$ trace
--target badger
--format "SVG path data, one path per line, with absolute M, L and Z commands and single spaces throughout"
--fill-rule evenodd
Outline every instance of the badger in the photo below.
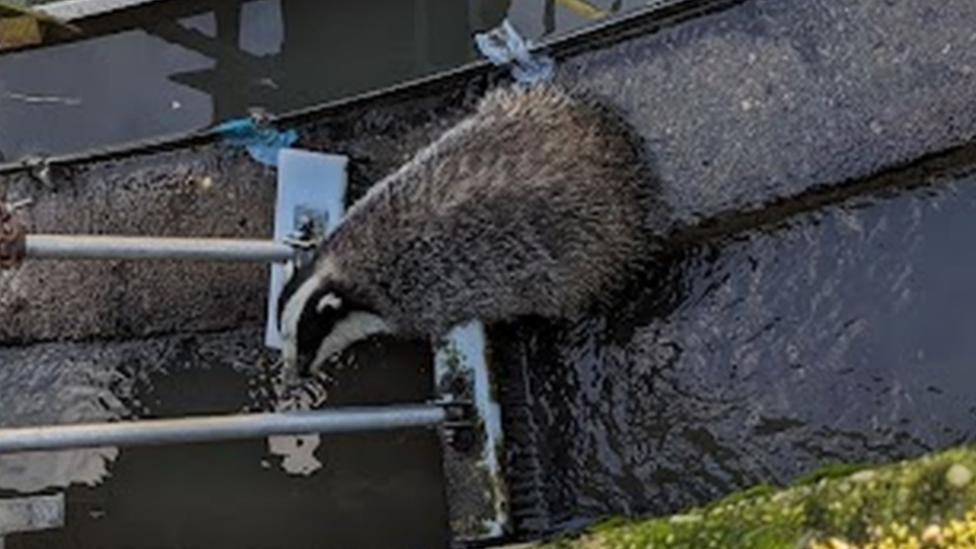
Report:
M 370 189 L 351 206 L 342 222 L 315 250 L 314 259 L 292 273 L 278 300 L 278 323 L 283 342 L 282 355 L 285 371 L 304 377 L 354 343 L 377 334 L 436 340 L 457 324 L 474 319 L 489 323 L 527 317 L 571 318 L 601 301 L 623 283 L 628 273 L 650 249 L 652 230 L 663 213 L 643 147 L 625 120 L 597 98 L 549 84 L 531 87 L 502 87 L 488 93 L 471 114 Z

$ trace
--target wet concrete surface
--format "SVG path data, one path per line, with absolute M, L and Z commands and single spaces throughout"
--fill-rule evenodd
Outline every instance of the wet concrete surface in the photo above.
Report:
M 964 179 L 883 198 L 868 197 L 769 227 L 690 247 L 673 256 L 667 272 L 653 275 L 642 292 L 613 316 L 593 316 L 573 325 L 520 327 L 519 335 L 528 369 L 530 407 L 534 414 L 534 442 L 544 476 L 545 505 L 555 524 L 602 515 L 676 512 L 756 484 L 785 482 L 834 462 L 886 462 L 970 441 L 976 436 L 976 375 L 971 365 L 976 355 L 972 326 L 976 325 L 976 256 L 968 252 L 976 211 L 976 175 Z
M 498 334 L 513 362 L 528 364 L 533 431 L 544 471 L 539 489 L 554 491 L 544 504 L 554 524 L 611 512 L 660 512 L 681 508 L 756 482 L 784 480 L 830 460 L 889 460 L 970 438 L 973 412 L 965 363 L 970 269 L 961 258 L 972 200 L 965 180 L 949 187 L 796 216 L 777 226 L 677 248 L 610 318 L 594 314 L 571 327 L 525 324 Z M 976 133 L 973 33 L 976 11 L 968 2 L 822 0 L 805 3 L 753 1 L 597 52 L 563 60 L 558 79 L 601 93 L 628 115 L 646 139 L 678 221 L 687 222 L 833 186 L 970 141 Z M 146 369 L 170 371 L 173 357 L 131 338 L 215 338 L 213 354 L 230 358 L 245 347 L 259 363 L 258 337 L 234 344 L 218 332 L 257 329 L 262 323 L 266 277 L 261 267 L 48 263 L 0 275 L 0 358 L 8 372 L 29 371 L 43 350 L 97 357 L 127 340 Z M 73 165 L 44 190 L 24 175 L 11 177 L 13 195 L 38 198 L 29 220 L 36 231 L 257 236 L 269 235 L 273 176 L 239 151 L 204 144 L 186 152 Z M 413 94 L 359 102 L 298 127 L 303 147 L 349 154 L 353 198 L 469 111 L 498 75 L 481 73 L 426 87 Z M 399 386 L 420 387 L 417 374 L 429 362 L 414 345 L 360 355 L 350 381 L 383 370 L 382 395 L 393 400 Z M 216 444 L 183 469 L 220 467 L 226 448 Z M 238 379 L 213 382 L 214 390 L 235 392 L 228 402 L 249 402 Z M 147 449 L 138 462 L 158 474 L 168 463 Z M 432 515 L 410 526 L 443 542 Z M 188 526 L 182 541 L 190 545 L 219 538 Z M 192 413 L 192 400 L 173 396 L 174 413 Z M 160 514 L 180 516 L 185 502 L 174 497 Z M 410 367 L 382 369 L 410 348 Z M 104 413 L 97 389 L 82 408 Z M 92 455 L 79 461 L 121 463 L 122 456 Z M 261 443 L 252 443 L 249 464 L 260 463 Z M 406 490 L 397 509 L 414 509 Z M 38 538 L 33 534 L 8 540 L 8 546 Z M 322 488 L 323 505 L 341 505 Z M 342 402 L 340 389 L 330 392 L 329 404 Z M 215 498 L 244 496 L 214 489 Z M 525 428 L 510 417 L 509 430 Z M 71 361 L 54 361 L 72 372 Z
M 573 58 L 562 66 L 561 81 L 603 94 L 626 113 L 643 134 L 668 188 L 668 199 L 680 219 L 693 220 L 795 194 L 814 186 L 834 184 L 967 141 L 976 135 L 976 105 L 972 91 L 976 85 L 976 37 L 972 32 L 976 5 L 965 0 L 942 2 L 936 7 L 926 1 L 821 1 L 800 3 L 778 0 L 753 1 L 611 48 Z

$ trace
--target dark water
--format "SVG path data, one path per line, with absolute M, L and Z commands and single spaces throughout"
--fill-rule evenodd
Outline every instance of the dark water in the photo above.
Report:
M 558 522 L 613 513 L 671 513 L 762 482 L 784 482 L 833 462 L 885 462 L 972 440 L 976 434 L 976 259 L 970 242 L 976 231 L 976 176 L 887 198 L 864 199 L 791 219 L 787 223 L 691 247 L 675 255 L 673 264 L 612 318 L 591 318 L 570 329 L 540 331 L 528 348 L 532 407 L 538 419 L 550 514 Z
M 431 431 L 406 431 L 389 434 L 361 434 L 324 437 L 267 437 L 228 443 L 174 445 L 123 449 L 109 448 L 0 456 L 0 499 L 63 492 L 67 506 L 64 528 L 6 536 L 6 548 L 179 547 L 445 547 L 448 542 L 439 437 Z M 0 350 L 0 412 L 0 425 L 25 425 L 267 411 L 274 410 L 275 393 L 259 328 L 205 335 L 178 335 L 104 345 L 53 343 Z M 354 365 L 332 372 L 330 381 L 319 383 L 329 405 L 374 405 L 424 401 L 431 397 L 433 372 L 416 364 L 430 364 L 429 357 L 418 357 L 411 346 L 399 345 L 379 354 L 380 347 L 366 346 Z
M 592 22 L 593 15 L 570 8 L 566 2 L 551 0 L 512 3 L 504 0 L 416 0 L 406 1 L 372 0 L 338 4 L 313 0 L 255 0 L 248 2 L 228 0 L 198 4 L 192 15 L 175 20 L 159 18 L 153 11 L 142 11 L 115 22 L 130 29 L 80 42 L 0 57 L 0 148 L 9 159 L 29 154 L 55 154 L 200 128 L 221 121 L 246 115 L 249 107 L 260 106 L 274 112 L 284 112 L 452 68 L 477 58 L 472 39 L 474 33 L 494 27 L 507 15 L 526 37 L 537 40 Z M 602 0 L 588 2 L 607 15 L 642 4 L 637 1 Z

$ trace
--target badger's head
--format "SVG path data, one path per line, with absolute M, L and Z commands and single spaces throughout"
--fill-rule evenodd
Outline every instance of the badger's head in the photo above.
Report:
M 357 297 L 350 284 L 344 283 L 335 265 L 328 259 L 311 262 L 292 273 L 282 290 L 278 302 L 278 326 L 283 343 L 282 354 L 285 371 L 305 377 L 318 368 L 331 357 L 337 355 L 354 343 L 375 334 L 392 332 L 386 322 L 362 300 Z

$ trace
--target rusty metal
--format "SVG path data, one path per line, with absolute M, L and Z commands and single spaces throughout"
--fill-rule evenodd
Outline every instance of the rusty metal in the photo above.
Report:
M 27 203 L 25 202 L 15 205 L 10 204 L 7 200 L 7 190 L 6 183 L 0 179 L 0 269 L 9 269 L 19 266 L 25 257 L 26 247 L 26 229 L 13 214 L 16 208 Z

